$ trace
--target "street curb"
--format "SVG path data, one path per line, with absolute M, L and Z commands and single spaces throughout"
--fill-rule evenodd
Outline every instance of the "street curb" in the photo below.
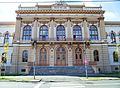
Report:
M 43 80 L 41 79 L 39 80 L 31 80 L 27 81 L 21 80 L 0 80 L 0 82 L 39 82 Z

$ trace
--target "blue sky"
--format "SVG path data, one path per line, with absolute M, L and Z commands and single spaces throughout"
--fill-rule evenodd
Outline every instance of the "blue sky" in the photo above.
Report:
M 120 1 L 117 1 L 113 2 L 104 2 L 106 3 L 102 2 L 97 3 L 99 2 L 78 2 L 73 4 L 78 4 L 82 5 L 83 3 L 87 6 L 97 6 L 95 5 L 100 6 L 100 5 L 104 8 L 102 9 L 106 11 L 104 15 L 105 16 L 105 20 L 108 21 L 120 21 Z M 0 22 L 3 21 L 15 21 L 16 17 L 15 9 L 16 11 L 17 9 L 20 4 L 20 3 L 0 3 Z M 4 1 L 0 1 L 1 2 L 22 2 L 20 1 L 25 2 L 29 2 L 33 1 L 31 2 L 36 1 L 36 2 L 43 1 L 60 1 L 58 0 L 2 0 Z M 21 3 L 22 6 L 24 5 L 25 6 L 33 6 L 36 4 L 34 3 Z M 81 0 L 84 1 L 94 1 L 92 0 Z M 44 3 L 47 4 L 53 4 L 51 3 L 47 2 L 49 3 Z M 64 0 L 67 1 L 71 1 L 69 0 Z M 73 3 L 69 3 L 67 4 L 71 4 Z M 73 1 L 75 0 L 70 0 Z M 78 1 L 80 0 L 76 0 Z

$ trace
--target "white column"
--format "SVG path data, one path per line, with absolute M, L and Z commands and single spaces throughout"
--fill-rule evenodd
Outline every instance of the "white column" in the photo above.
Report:
M 32 31 L 32 38 L 33 40 L 37 40 L 37 26 L 38 18 L 34 18 L 34 23 Z
M 55 52 L 53 47 L 51 47 L 50 52 L 50 58 L 49 56 L 50 60 L 50 66 L 54 66 L 54 55 L 55 57 L 54 52 Z
M 105 17 L 100 17 L 99 20 L 100 24 L 100 28 L 98 29 L 100 29 L 100 33 L 101 39 L 102 40 L 106 39 L 105 27 L 104 18 Z
M 21 22 L 22 18 L 20 17 L 16 17 L 16 21 L 15 34 L 14 41 L 19 41 L 20 40 L 21 28 Z
M 69 18 L 67 18 L 67 34 L 66 32 L 67 36 L 67 39 L 68 41 L 71 40 L 71 19 Z
M 49 34 L 50 40 L 54 40 L 54 30 L 55 32 L 54 28 L 55 26 L 54 22 L 54 18 L 51 18 L 51 24 L 50 22 L 51 26 L 50 28 L 52 28 L 48 31 L 50 31 Z
M 87 18 L 83 18 L 83 22 L 84 34 L 84 40 L 88 40 L 89 38 L 88 32 L 87 29 Z
M 73 55 L 72 48 L 69 44 L 68 46 L 68 66 L 73 66 Z

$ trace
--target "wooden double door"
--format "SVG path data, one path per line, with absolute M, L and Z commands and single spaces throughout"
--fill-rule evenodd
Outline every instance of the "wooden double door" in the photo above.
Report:
M 58 49 L 57 47 L 56 54 L 56 64 L 54 65 L 59 66 L 66 66 L 66 52 L 65 48 L 61 47 L 59 47 Z

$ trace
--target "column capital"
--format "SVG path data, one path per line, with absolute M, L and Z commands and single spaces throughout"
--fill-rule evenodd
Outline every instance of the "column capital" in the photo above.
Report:
M 37 22 L 39 18 L 35 17 L 34 20 L 35 21 L 36 20 Z
M 85 17 L 81 19 L 84 21 L 87 21 L 87 18 Z
M 50 21 L 55 21 L 55 19 L 56 18 L 52 17 L 51 16 Z
M 65 19 L 67 19 L 67 21 L 71 21 L 71 18 L 69 17 Z
M 104 20 L 104 17 L 99 17 L 98 20 Z
M 16 20 L 22 20 L 22 18 L 20 17 L 16 17 Z

